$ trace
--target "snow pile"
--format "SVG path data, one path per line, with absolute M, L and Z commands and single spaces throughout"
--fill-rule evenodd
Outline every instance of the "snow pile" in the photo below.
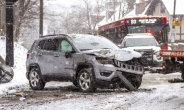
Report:
M 26 56 L 27 50 L 22 46 L 18 43 L 14 43 L 14 66 L 13 68 L 14 72 L 14 76 L 12 81 L 8 83 L 0 84 L 0 95 L 6 93 L 8 92 L 6 91 L 12 92 L 8 90 L 13 90 L 15 87 L 16 91 L 19 87 L 19 86 L 23 85 L 27 85 L 28 84 L 28 80 L 26 78 L 26 70 L 25 66 L 26 62 Z M 5 60 L 6 54 L 6 47 L 5 49 L 6 45 L 6 40 L 4 39 L 0 39 L 0 54 Z

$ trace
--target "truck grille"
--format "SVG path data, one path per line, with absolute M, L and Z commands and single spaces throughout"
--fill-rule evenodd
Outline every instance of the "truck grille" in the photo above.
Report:
M 142 54 L 141 63 L 145 66 L 151 66 L 153 63 L 153 50 L 151 49 L 137 49 L 134 51 L 140 52 Z

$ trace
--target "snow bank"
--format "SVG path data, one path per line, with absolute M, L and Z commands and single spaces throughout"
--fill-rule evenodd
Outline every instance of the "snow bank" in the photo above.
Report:
M 26 56 L 27 50 L 22 46 L 18 43 L 14 43 L 14 66 L 13 68 L 14 72 L 14 76 L 12 81 L 8 83 L 0 84 L 0 95 L 4 93 L 8 93 L 9 92 L 7 91 L 12 92 L 8 90 L 13 90 L 15 87 L 15 89 L 19 88 L 20 85 L 24 85 L 26 84 L 27 86 L 28 80 L 26 78 L 26 70 L 25 66 L 26 62 Z M 6 40 L 4 39 L 0 39 L 0 52 L 1 50 L 0 55 L 3 56 L 1 57 L 5 59 L 6 55 L 6 47 L 5 49 L 6 45 Z

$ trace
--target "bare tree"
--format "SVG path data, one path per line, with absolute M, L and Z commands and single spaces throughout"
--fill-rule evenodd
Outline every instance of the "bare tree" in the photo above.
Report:
M 34 26 L 32 22 L 36 19 L 38 19 L 39 15 L 38 17 L 39 13 L 39 7 L 38 0 L 19 0 L 19 22 L 16 26 L 15 24 L 14 30 L 15 28 L 14 35 L 15 36 L 14 40 L 17 41 L 20 34 L 21 27 L 22 28 L 32 28 Z
M 134 10 L 135 1 L 137 0 L 126 0 L 126 1 L 128 4 L 127 11 L 130 12 L 133 8 Z
M 95 3 L 93 0 L 93 4 L 90 0 L 81 0 L 81 3 L 74 6 L 72 6 L 71 11 L 66 13 L 65 12 L 65 16 L 62 15 L 63 20 L 62 27 L 65 28 L 66 32 L 69 33 L 91 33 L 95 34 L 96 32 L 95 27 L 96 29 L 96 24 L 103 18 L 99 16 L 102 10 L 104 3 L 103 4 L 102 0 L 95 0 Z

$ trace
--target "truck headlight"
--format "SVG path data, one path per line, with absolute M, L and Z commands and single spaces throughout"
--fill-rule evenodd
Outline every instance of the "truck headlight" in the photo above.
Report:
M 160 51 L 156 51 L 158 52 L 154 52 L 155 55 L 158 60 L 161 60 L 162 58 L 160 55 Z
M 163 59 L 162 58 L 161 56 L 157 55 L 156 54 L 156 58 L 159 60 Z

